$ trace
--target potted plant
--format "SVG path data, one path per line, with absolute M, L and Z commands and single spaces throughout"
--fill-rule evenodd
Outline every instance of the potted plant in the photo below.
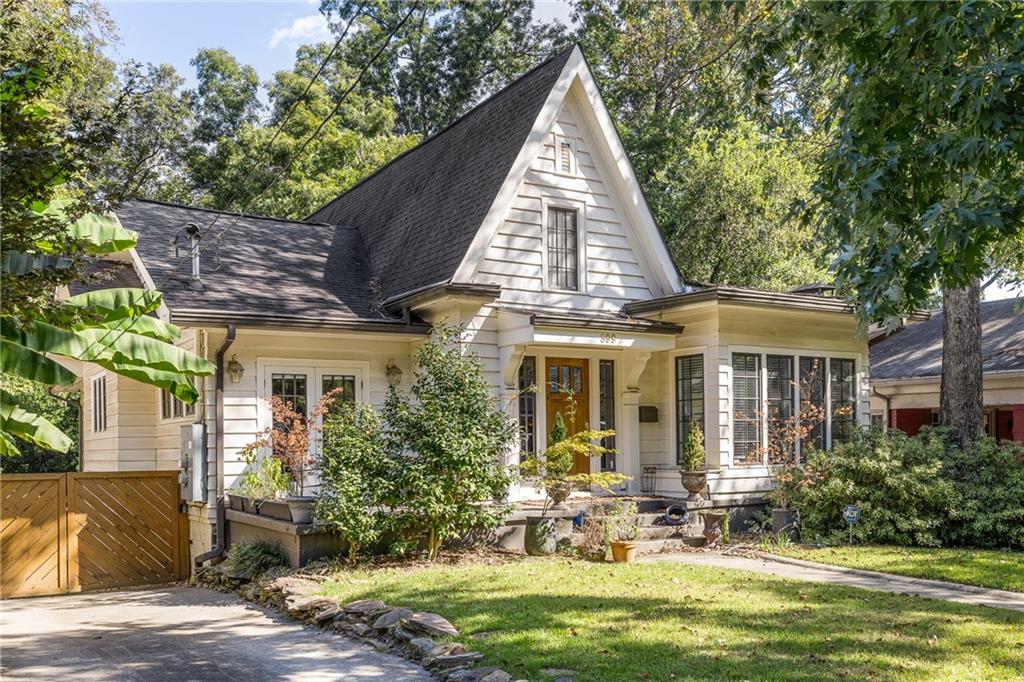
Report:
M 699 425 L 691 420 L 688 424 L 688 431 L 682 454 L 682 463 L 681 478 L 683 487 L 689 494 L 688 499 L 698 502 L 704 501 L 701 495 L 707 484 L 707 472 L 705 467 L 706 457 L 704 445 L 704 435 Z
M 635 561 L 639 540 L 640 527 L 638 521 L 638 508 L 635 502 L 620 502 L 611 509 L 606 520 L 606 530 L 613 560 L 618 563 L 629 563 Z
M 231 508 L 249 513 L 276 516 L 272 512 L 274 501 L 282 497 L 288 487 L 289 482 L 281 463 L 277 458 L 270 456 L 259 458 L 259 448 L 251 444 L 243 450 L 246 465 L 246 469 L 242 476 L 239 486 L 229 493 Z
M 555 551 L 555 520 L 547 515 L 550 510 L 563 508 L 566 500 L 574 488 L 595 486 L 610 492 L 611 487 L 631 478 L 612 472 L 572 474 L 572 466 L 577 454 L 589 458 L 616 452 L 599 444 L 604 439 L 615 435 L 613 430 L 588 430 L 569 435 L 562 414 L 557 412 L 549 439 L 549 445 L 540 456 L 527 456 L 520 466 L 523 475 L 533 479 L 537 487 L 545 492 L 545 501 L 540 516 L 527 516 L 524 541 L 524 547 L 530 555 L 550 555 Z

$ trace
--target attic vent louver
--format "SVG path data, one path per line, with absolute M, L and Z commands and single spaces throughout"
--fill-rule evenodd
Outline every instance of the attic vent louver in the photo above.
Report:
M 561 172 L 568 173 L 572 172 L 572 148 L 569 142 L 564 141 L 560 143 L 560 150 L 559 163 Z

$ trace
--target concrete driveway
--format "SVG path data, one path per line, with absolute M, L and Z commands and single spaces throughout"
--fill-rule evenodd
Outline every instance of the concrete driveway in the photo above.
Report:
M 385 654 L 337 634 L 303 626 L 243 602 L 236 597 L 201 588 L 171 587 L 0 601 L 0 676 L 5 682 L 17 680 L 134 680 L 138 681 L 245 680 L 430 680 L 430 676 L 421 668 L 401 658 Z

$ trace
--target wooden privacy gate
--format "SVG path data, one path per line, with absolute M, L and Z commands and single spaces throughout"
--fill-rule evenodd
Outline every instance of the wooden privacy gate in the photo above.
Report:
M 171 582 L 188 576 L 188 539 L 187 516 L 180 512 L 178 472 L 174 471 L 148 472 L 26 474 L 0 475 L 0 597 L 50 595 L 85 590 Z

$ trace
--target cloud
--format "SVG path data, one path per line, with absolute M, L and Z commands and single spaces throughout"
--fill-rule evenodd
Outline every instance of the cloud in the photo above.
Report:
M 291 42 L 317 42 L 329 40 L 331 35 L 326 18 L 319 13 L 295 19 L 290 26 L 277 28 L 273 31 L 268 44 L 271 49 L 279 44 L 286 41 Z

